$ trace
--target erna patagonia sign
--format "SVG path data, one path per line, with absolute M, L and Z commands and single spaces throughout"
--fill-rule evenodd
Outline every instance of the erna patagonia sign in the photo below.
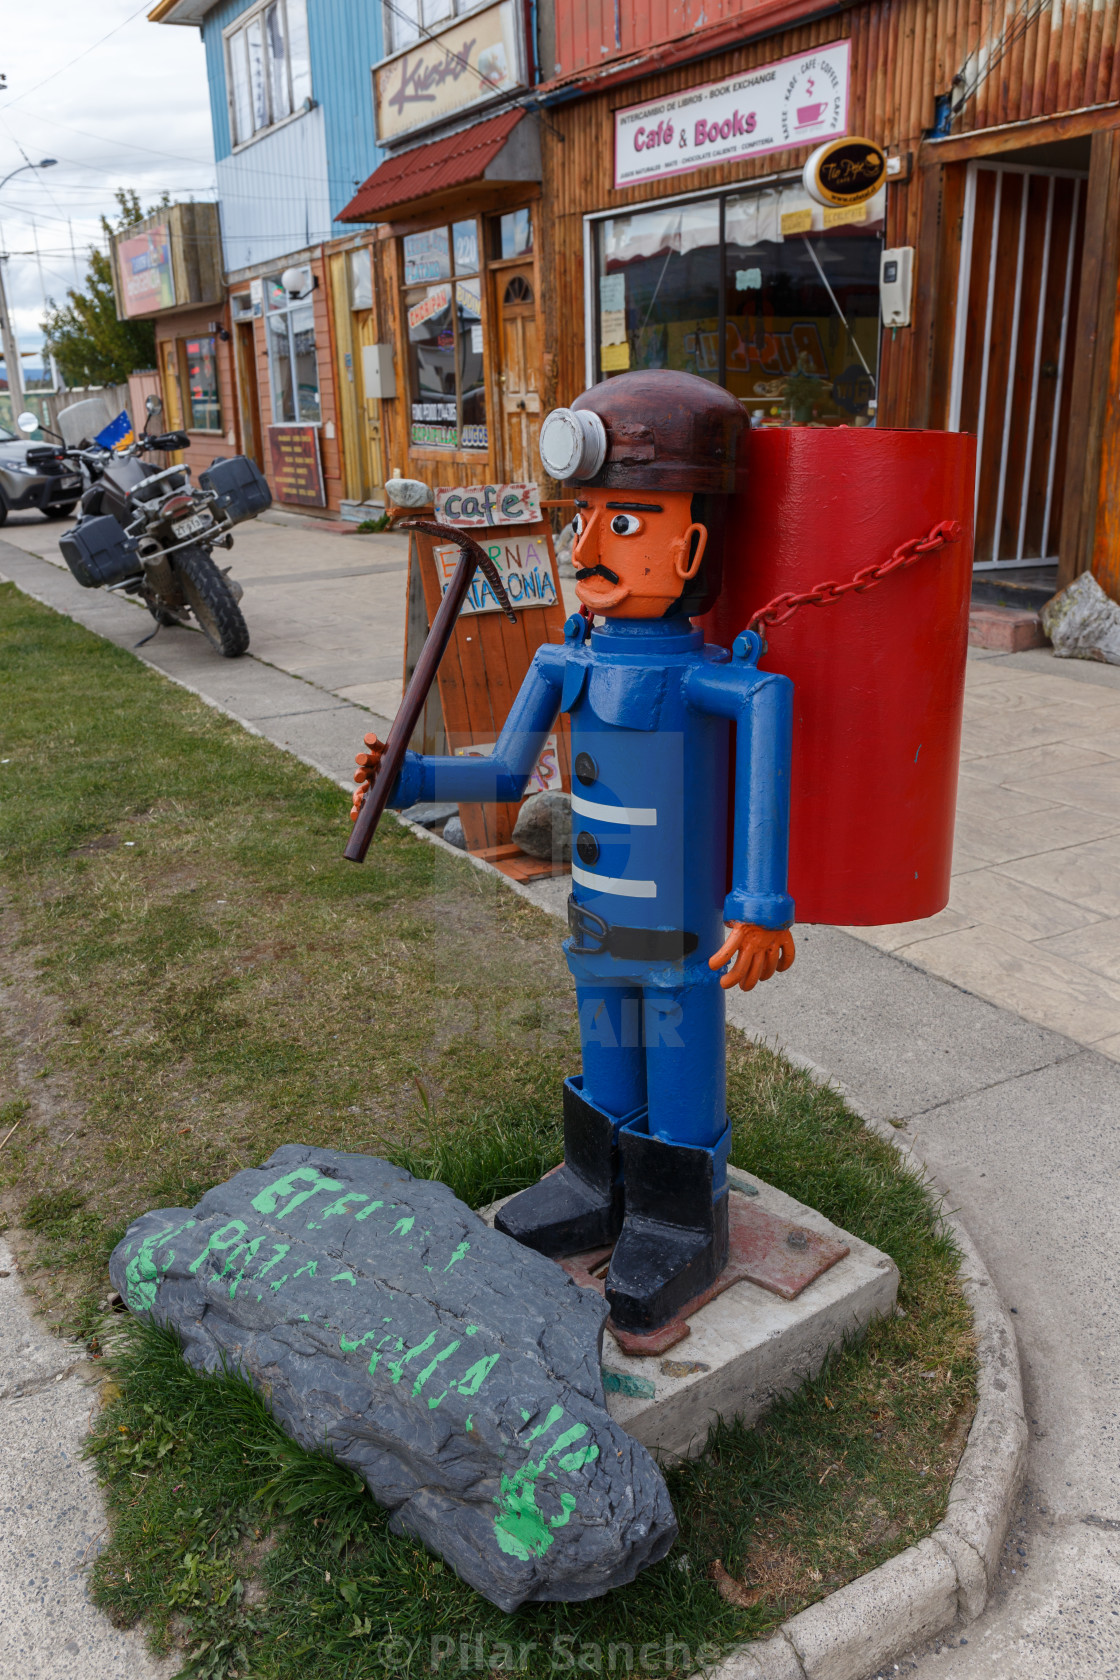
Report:
M 798 57 L 786 59 L 713 83 L 682 90 L 667 97 L 615 112 L 615 188 L 686 173 L 717 164 L 816 143 L 845 131 L 848 113 L 850 44 L 843 40 Z

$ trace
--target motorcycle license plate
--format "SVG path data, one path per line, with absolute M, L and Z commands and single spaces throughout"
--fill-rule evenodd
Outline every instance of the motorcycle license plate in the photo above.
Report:
M 172 523 L 172 531 L 176 538 L 184 538 L 203 530 L 211 524 L 211 520 L 208 514 L 200 514 Z

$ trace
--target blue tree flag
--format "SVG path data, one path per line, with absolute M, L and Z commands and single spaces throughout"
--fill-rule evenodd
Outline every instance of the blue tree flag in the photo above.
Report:
M 94 439 L 95 444 L 106 448 L 117 449 L 125 447 L 134 441 L 133 424 L 126 410 L 122 412 L 106 426 Z

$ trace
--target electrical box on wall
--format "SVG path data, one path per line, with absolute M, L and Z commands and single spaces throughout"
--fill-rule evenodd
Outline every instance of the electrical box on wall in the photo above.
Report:
M 884 326 L 891 327 L 909 326 L 911 322 L 911 298 L 914 249 L 910 247 L 883 249 L 881 256 L 880 283 L 881 315 Z
M 364 395 L 366 399 L 378 398 L 387 400 L 395 398 L 396 392 L 392 347 L 388 342 L 362 345 L 362 371 Z

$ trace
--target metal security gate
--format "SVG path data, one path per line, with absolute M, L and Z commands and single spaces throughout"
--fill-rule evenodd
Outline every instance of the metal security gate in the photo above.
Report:
M 1041 169 L 1001 162 L 974 161 L 967 168 L 951 382 L 949 429 L 973 432 L 977 435 L 976 570 L 1055 561 L 1064 483 L 1071 380 L 1071 347 L 1077 306 L 1086 175 L 1074 171 Z

